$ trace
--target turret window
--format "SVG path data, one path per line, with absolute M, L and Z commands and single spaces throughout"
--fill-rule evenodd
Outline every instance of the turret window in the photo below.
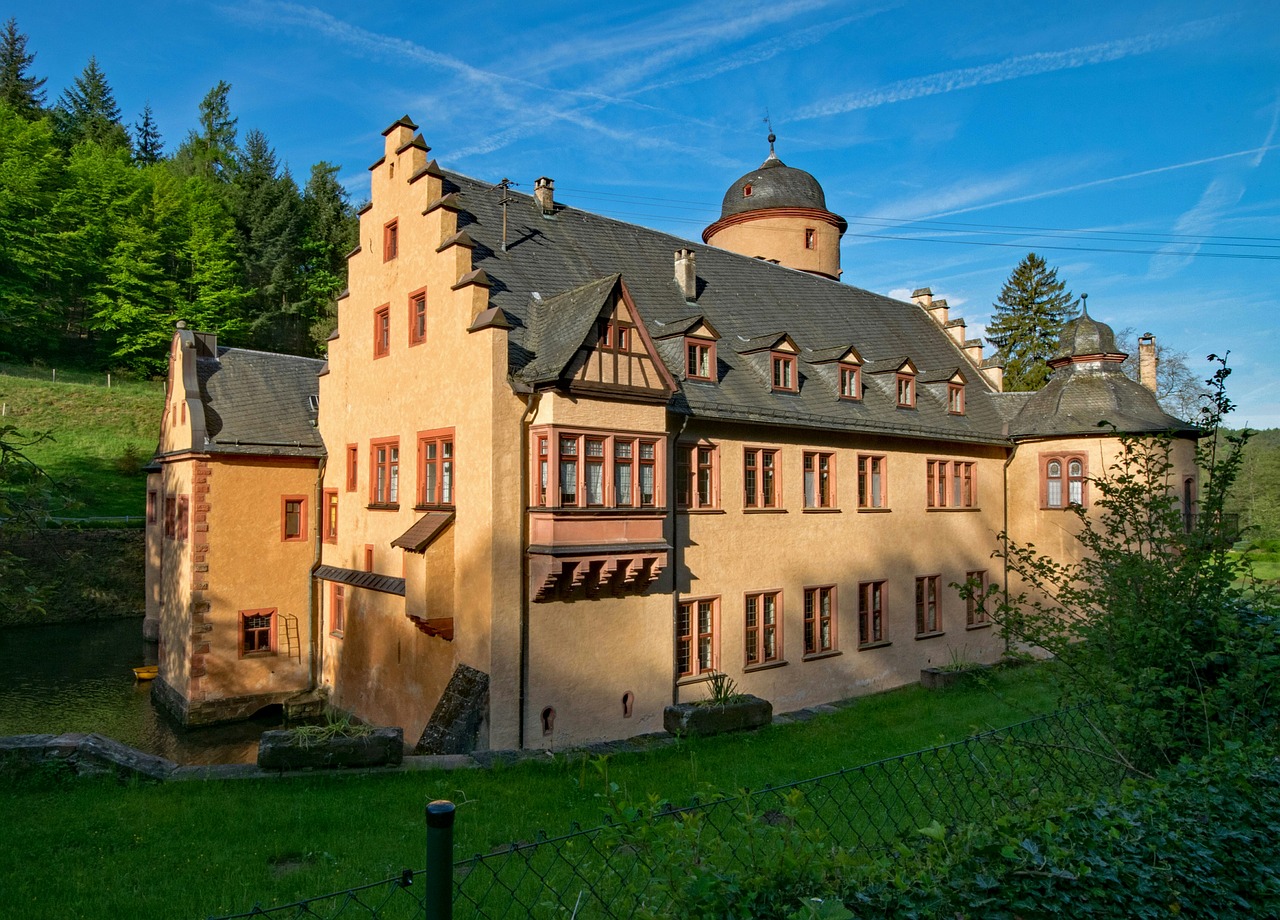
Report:
M 1063 508 L 1073 505 L 1086 505 L 1086 469 L 1084 456 L 1077 456 L 1048 457 L 1043 460 L 1042 473 L 1043 484 L 1042 495 L 1043 506 L 1047 508 Z
M 812 228 L 805 228 L 805 248 L 811 250 L 816 249 L 816 229 Z
M 753 192 L 753 188 L 751 184 L 746 184 L 743 189 L 743 198 L 750 197 Z

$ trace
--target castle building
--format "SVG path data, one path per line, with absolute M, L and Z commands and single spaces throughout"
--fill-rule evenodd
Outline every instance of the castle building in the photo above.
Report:
M 707 677 L 719 671 L 783 711 L 900 686 L 956 656 L 992 662 L 1006 650 L 993 625 L 950 586 L 971 579 L 1005 582 L 991 555 L 1001 530 L 1070 560 L 1075 503 L 1090 506 L 1090 482 L 1117 453 L 1115 432 L 1174 432 L 1176 473 L 1194 502 L 1193 429 L 1161 411 L 1149 389 L 1122 375 L 1111 329 L 1084 314 L 1065 329 L 1051 384 L 1037 394 L 1001 393 L 1001 372 L 927 288 L 905 303 L 841 283 L 839 240 L 847 222 L 827 209 L 820 183 L 774 154 L 730 187 L 702 245 L 563 205 L 545 176 L 529 196 L 441 169 L 407 116 L 386 130 L 326 363 L 223 347 L 210 335 L 179 328 L 173 342 L 167 408 L 149 486 L 148 627 L 162 642 L 157 697 L 188 723 L 242 717 L 265 705 L 308 706 L 319 697 L 372 722 L 401 726 L 420 752 L 557 747 L 660 730 L 666 704 L 703 698 Z

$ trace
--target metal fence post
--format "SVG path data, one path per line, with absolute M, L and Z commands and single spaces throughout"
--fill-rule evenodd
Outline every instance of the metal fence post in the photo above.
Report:
M 453 852 L 453 826 L 455 818 L 455 805 L 447 800 L 436 800 L 426 805 L 427 843 L 427 856 L 424 876 L 425 884 L 425 920 L 452 920 Z

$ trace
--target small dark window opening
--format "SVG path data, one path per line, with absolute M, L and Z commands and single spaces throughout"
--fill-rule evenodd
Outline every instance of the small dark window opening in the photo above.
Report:
M 541 714 L 542 733 L 545 736 L 552 734 L 556 715 L 554 708 L 550 707 L 546 707 Z
M 743 187 L 743 197 L 749 197 L 752 195 L 753 191 L 752 185 L 748 184 Z
M 630 690 L 622 696 L 623 718 L 631 718 L 633 710 L 634 695 Z

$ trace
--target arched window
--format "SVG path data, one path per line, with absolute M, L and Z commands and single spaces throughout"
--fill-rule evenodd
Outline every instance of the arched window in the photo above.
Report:
M 545 737 L 553 733 L 556 714 L 555 709 L 551 707 L 547 707 L 542 710 L 541 716 L 542 732 Z
M 1042 473 L 1043 486 L 1042 491 L 1043 506 L 1047 508 L 1064 508 L 1070 505 L 1086 505 L 1085 485 L 1087 472 L 1084 457 L 1078 456 L 1048 457 L 1043 460 Z

